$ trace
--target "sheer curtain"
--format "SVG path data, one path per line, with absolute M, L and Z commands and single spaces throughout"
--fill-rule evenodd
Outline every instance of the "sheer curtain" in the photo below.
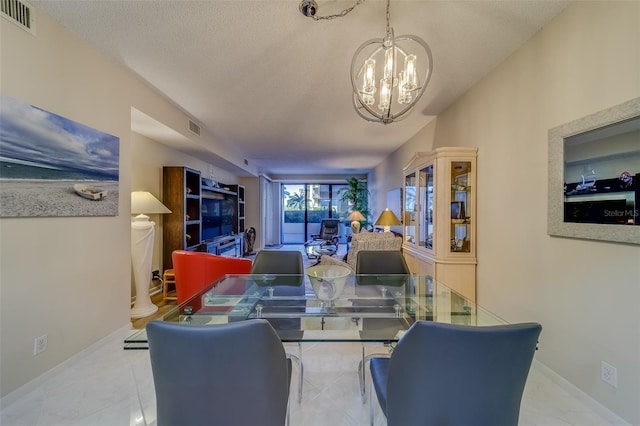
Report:
M 260 196 L 261 207 L 260 209 L 262 213 L 261 218 L 261 226 L 264 246 L 275 245 L 281 244 L 281 220 L 280 183 L 272 181 L 268 178 L 262 175 L 260 177 Z

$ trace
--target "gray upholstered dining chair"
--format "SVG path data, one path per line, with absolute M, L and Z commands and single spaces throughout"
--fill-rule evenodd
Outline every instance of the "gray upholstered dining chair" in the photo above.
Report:
M 276 274 L 291 275 L 290 277 L 278 278 L 274 285 L 299 286 L 303 285 L 304 275 L 304 267 L 302 253 L 298 251 L 276 250 L 260 250 L 256 255 L 251 268 L 251 274 Z M 292 287 L 289 291 L 296 291 Z
M 400 340 L 389 358 L 372 358 L 370 365 L 373 389 L 389 426 L 406 426 L 432 424 L 491 426 L 517 425 L 523 391 L 542 327 L 536 323 L 525 323 L 482 327 L 419 321 L 414 323 Z M 371 406 L 371 423 L 373 426 L 373 393 L 372 389 Z
M 304 299 L 305 290 L 304 285 L 304 267 L 302 253 L 298 251 L 276 250 L 260 250 L 256 255 L 252 265 L 251 274 L 270 274 L 274 275 L 283 274 L 267 282 L 274 289 L 273 296 L 278 297 L 300 297 L 299 307 L 292 307 L 292 301 L 281 302 L 277 300 L 271 301 L 262 301 L 263 308 L 275 307 L 283 303 L 287 304 L 288 309 L 296 309 L 304 311 L 306 306 Z M 300 318 L 272 318 L 268 320 L 278 333 L 291 337 L 295 334 L 302 335 Z M 304 367 L 302 361 L 302 348 L 300 343 L 297 344 L 298 351 L 297 355 L 287 352 L 288 356 L 297 364 L 299 373 L 298 388 L 298 401 L 302 402 L 302 393 L 304 374 Z
M 411 274 L 401 250 L 370 251 L 366 250 L 357 252 L 356 273 L 357 284 L 356 291 L 368 291 L 367 285 L 403 286 Z M 396 324 L 402 319 L 392 318 L 362 318 L 362 331 L 372 328 L 379 329 L 386 326 L 392 329 L 400 327 Z M 363 404 L 366 398 L 365 370 L 366 364 L 373 356 L 388 356 L 388 354 L 380 353 L 365 355 L 365 344 L 362 345 L 363 355 L 358 367 L 358 373 Z M 392 299 L 373 299 L 368 302 L 380 306 L 386 303 L 391 311 L 396 302 Z M 367 301 L 357 300 L 352 303 L 362 306 Z M 380 276 L 384 276 L 384 281 L 380 281 Z
M 398 250 L 385 250 L 383 251 L 360 251 L 357 253 L 356 270 L 356 274 L 387 275 L 407 275 L 411 273 L 402 252 Z M 360 277 L 357 284 L 367 284 L 366 282 L 368 277 Z M 374 281 L 375 284 L 381 284 Z
M 146 327 L 156 396 L 158 426 L 241 425 L 266 425 L 281 426 L 288 422 L 288 401 L 291 373 L 291 364 L 275 331 L 266 320 L 258 319 L 218 325 L 196 326 L 157 321 L 149 322 Z

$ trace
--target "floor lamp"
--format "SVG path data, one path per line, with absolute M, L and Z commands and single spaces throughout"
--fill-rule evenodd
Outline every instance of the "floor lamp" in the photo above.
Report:
M 379 226 L 383 226 L 384 232 L 390 232 L 390 227 L 393 226 L 401 225 L 401 222 L 393 212 L 387 208 L 380 215 L 375 223 L 375 225 Z
M 131 196 L 131 213 L 135 215 L 131 224 L 131 257 L 136 293 L 136 299 L 130 314 L 131 318 L 143 318 L 156 312 L 159 308 L 151 302 L 149 291 L 149 285 L 151 278 L 152 261 L 154 244 L 155 224 L 146 214 L 164 214 L 172 212 L 150 193 L 145 191 L 132 191 Z

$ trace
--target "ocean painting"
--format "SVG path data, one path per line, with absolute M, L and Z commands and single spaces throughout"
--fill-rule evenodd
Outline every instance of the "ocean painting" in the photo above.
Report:
M 114 216 L 118 215 L 119 181 L 119 138 L 6 96 L 0 96 L 0 217 L 103 216 Z

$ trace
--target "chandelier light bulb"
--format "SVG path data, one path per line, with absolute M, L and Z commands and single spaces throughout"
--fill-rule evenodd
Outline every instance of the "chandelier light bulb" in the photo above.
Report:
M 374 94 L 376 90 L 375 83 L 375 59 L 368 59 L 365 63 L 365 69 L 363 79 L 363 92 L 368 95 Z
M 380 82 L 381 88 L 378 108 L 383 111 L 388 109 L 390 105 L 391 91 L 391 86 L 387 80 L 386 82 L 383 78 Z
M 398 104 L 406 104 L 410 103 L 412 98 L 410 92 L 406 89 L 407 85 L 405 71 L 401 71 L 399 75 L 399 80 L 400 82 L 398 86 Z
M 392 85 L 394 77 L 394 57 L 395 49 L 392 45 L 391 47 L 385 49 L 385 62 L 383 78 L 385 82 Z
M 416 55 L 410 54 L 405 57 L 405 90 L 410 91 L 415 90 L 418 86 L 418 78 L 416 70 Z

